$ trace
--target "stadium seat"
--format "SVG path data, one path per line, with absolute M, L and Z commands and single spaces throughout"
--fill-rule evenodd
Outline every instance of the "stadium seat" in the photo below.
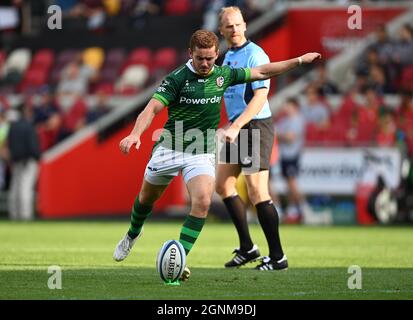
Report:
M 119 67 L 114 67 L 108 66 L 103 68 L 100 73 L 100 81 L 103 82 L 107 82 L 114 83 L 118 77 L 119 72 Z
M 120 66 L 125 59 L 126 57 L 126 51 L 122 48 L 111 48 L 113 49 L 109 49 L 106 55 L 105 65 L 107 64 Z
M 47 83 L 48 77 L 48 72 L 44 72 L 47 71 L 42 67 L 33 67 L 28 69 L 23 78 L 22 83 L 20 83 L 18 87 L 18 91 L 25 93 L 33 93 L 33 89 L 35 91 L 37 87 L 39 87 Z
M 50 80 L 51 84 L 55 84 L 59 82 L 60 75 L 63 68 L 69 63 L 73 61 L 77 58 L 79 54 L 79 50 L 75 49 L 66 49 L 58 53 L 57 57 L 55 61 L 56 61 L 50 73 Z
M 406 89 L 413 91 L 413 65 L 409 65 L 403 69 L 401 76 L 401 86 Z
M 6 95 L 10 95 L 15 93 L 15 86 L 13 85 L 1 85 L 0 88 L 0 98 L 3 94 L 4 96 Z
M 2 69 L 3 65 L 6 60 L 6 55 L 5 51 L 1 50 L 0 51 L 0 79 L 2 74 Z
M 7 110 L 8 108 L 9 110 L 10 105 L 8 100 L 5 95 L 0 95 L 0 107 L 2 107 L 2 108 Z M 0 86 L 0 89 L 2 89 L 2 86 Z M 1 94 L 1 90 L 0 92 Z
M 110 95 L 114 94 L 115 92 L 114 85 L 111 83 L 106 83 L 102 82 L 102 83 L 97 84 L 92 91 L 93 91 L 94 94 L 99 93 L 104 93 Z
M 178 61 L 178 57 L 177 53 L 175 49 L 171 47 L 165 47 L 167 48 L 162 48 L 156 51 L 154 55 L 154 56 L 153 68 L 155 69 L 159 68 L 163 68 L 169 71 L 173 69 L 177 66 Z
M 152 52 L 149 48 L 143 47 L 139 48 L 135 48 L 129 55 L 125 66 L 121 67 L 123 71 L 127 66 L 135 64 L 140 64 L 144 65 L 149 69 L 151 69 L 152 61 Z
M 98 47 L 90 47 L 92 48 L 88 48 L 83 51 L 82 56 L 83 62 L 87 65 L 88 65 L 95 70 L 99 70 L 101 68 L 104 61 L 104 51 L 102 48 Z
M 374 140 L 375 124 L 373 123 L 370 124 L 366 123 L 361 123 L 357 126 L 355 138 L 351 143 L 351 145 L 356 146 L 366 146 L 371 144 Z
M 317 145 L 323 142 L 324 142 L 325 136 L 325 131 L 318 128 L 313 124 L 312 123 L 308 123 L 306 126 L 306 144 L 311 145 Z
M 191 9 L 191 1 L 189 0 L 167 0 L 169 1 L 165 1 L 164 10 L 166 15 L 174 16 L 179 15 L 177 16 L 187 15 Z
M 149 74 L 148 69 L 143 65 L 132 65 L 127 67 L 116 85 L 116 90 L 122 93 L 125 88 L 131 88 L 140 89 L 146 84 Z
M 54 62 L 55 57 L 55 53 L 50 49 L 41 49 L 35 53 L 31 63 L 31 67 L 42 67 L 46 70 L 49 70 L 52 66 Z
M 65 49 L 59 53 L 56 60 L 56 64 L 61 65 L 61 64 L 65 65 L 70 62 L 74 61 L 78 56 L 80 51 L 76 49 Z
M 6 74 L 14 70 L 19 71 L 17 72 L 22 73 L 26 70 L 30 63 L 31 59 L 31 53 L 29 49 L 25 48 L 20 48 L 12 51 L 9 55 L 4 65 L 4 73 Z

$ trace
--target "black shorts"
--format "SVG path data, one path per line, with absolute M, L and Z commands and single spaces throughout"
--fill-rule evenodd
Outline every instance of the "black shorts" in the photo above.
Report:
M 299 157 L 295 157 L 297 158 L 289 159 L 281 159 L 280 163 L 281 167 L 281 171 L 282 175 L 284 178 L 288 178 L 297 177 L 299 173 Z
M 270 118 L 256 120 L 252 120 L 243 127 L 234 143 L 224 142 L 219 152 L 218 163 L 223 163 L 238 164 L 243 169 L 243 173 L 247 174 L 265 170 L 269 170 L 271 153 L 274 141 L 274 130 L 271 116 Z

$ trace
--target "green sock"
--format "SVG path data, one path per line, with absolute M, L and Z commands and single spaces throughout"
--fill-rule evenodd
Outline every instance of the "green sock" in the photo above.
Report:
M 149 216 L 152 211 L 152 205 L 148 205 L 140 204 L 139 201 L 139 196 L 137 196 L 134 203 L 132 210 L 131 219 L 131 224 L 129 229 L 128 234 L 130 238 L 135 239 L 140 233 L 145 220 Z
M 187 255 L 188 255 L 199 235 L 202 229 L 206 219 L 204 218 L 200 218 L 189 215 L 188 215 L 185 220 L 181 230 L 180 237 L 179 241 L 183 246 Z

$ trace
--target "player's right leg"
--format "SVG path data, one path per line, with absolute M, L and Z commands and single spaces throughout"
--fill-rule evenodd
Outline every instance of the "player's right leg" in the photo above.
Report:
M 247 219 L 246 209 L 245 205 L 237 193 L 236 186 L 236 182 L 241 170 L 240 166 L 237 164 L 222 163 L 217 166 L 216 191 L 221 197 L 229 213 L 238 234 L 240 247 L 234 250 L 235 256 L 225 264 L 225 267 L 238 267 L 259 257 L 260 254 L 257 246 L 253 244 L 249 231 Z
M 119 242 L 114 252 L 113 257 L 115 261 L 122 261 L 129 255 L 130 251 L 135 243 L 143 233 L 143 224 L 152 211 L 153 204 L 162 194 L 168 185 L 156 185 L 144 180 L 139 194 L 136 198 L 132 209 L 131 218 L 131 222 L 129 230 Z
M 146 219 L 152 211 L 153 204 L 162 194 L 174 176 L 179 174 L 180 160 L 176 159 L 174 151 L 161 146 L 155 149 L 146 167 L 143 183 L 139 194 L 136 198 L 132 210 L 130 228 L 122 240 L 118 243 L 113 256 L 114 260 L 121 261 L 127 257 L 132 247 L 138 238 L 142 235 L 143 225 Z

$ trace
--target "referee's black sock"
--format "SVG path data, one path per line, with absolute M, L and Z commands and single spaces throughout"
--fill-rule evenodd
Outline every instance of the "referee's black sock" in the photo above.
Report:
M 257 214 L 260 224 L 263 230 L 268 243 L 269 249 L 269 256 L 271 259 L 280 260 L 284 255 L 281 244 L 280 240 L 279 231 L 279 219 L 277 211 L 271 199 L 256 204 Z
M 239 237 L 240 249 L 246 251 L 250 250 L 253 246 L 253 243 L 249 233 L 249 229 L 248 227 L 246 209 L 245 205 L 239 196 L 237 194 L 223 199 L 224 204 L 225 204 L 228 211 L 235 226 Z

